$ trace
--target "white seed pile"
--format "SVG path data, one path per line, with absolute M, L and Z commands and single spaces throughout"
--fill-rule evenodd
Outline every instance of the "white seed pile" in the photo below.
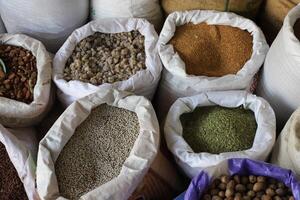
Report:
M 71 199 L 79 199 L 82 195 L 111 180 L 119 175 L 123 164 L 129 154 L 139 133 L 139 126 L 138 119 L 136 114 L 127 110 L 114 107 L 103 104 L 94 109 L 87 119 L 77 128 L 74 134 L 65 146 L 59 156 L 55 164 L 55 171 L 58 182 L 60 194 L 66 198 Z
M 78 80 L 96 85 L 100 85 L 106 83 L 112 83 L 129 79 L 133 75 L 141 70 L 146 69 L 145 62 L 145 57 L 144 36 L 137 31 L 107 34 L 98 32 L 84 39 L 76 45 L 76 47 L 68 61 L 64 70 L 64 79 L 67 81 L 74 80 Z

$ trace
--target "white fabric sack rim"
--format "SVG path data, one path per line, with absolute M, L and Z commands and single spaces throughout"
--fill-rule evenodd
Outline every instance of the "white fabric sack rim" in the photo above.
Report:
M 296 36 L 295 35 L 294 30 L 294 26 L 296 22 L 296 21 L 300 19 L 300 3 L 292 9 L 291 10 L 284 19 L 283 26 L 281 29 L 281 31 L 283 31 L 284 38 L 291 38 L 285 40 L 286 44 L 285 43 L 286 50 L 289 54 L 294 55 L 296 50 L 296 52 L 300 52 L 300 42 Z
M 195 10 L 193 11 L 174 12 L 168 16 L 160 35 L 158 43 L 159 49 L 159 54 L 164 66 L 168 72 L 175 76 L 186 79 L 188 81 L 201 81 L 204 88 L 209 86 L 209 84 L 227 83 L 230 85 L 233 79 L 242 83 L 249 82 L 262 65 L 269 47 L 262 32 L 259 27 L 257 27 L 255 23 L 250 20 L 230 12 L 222 12 L 206 10 Z M 173 45 L 169 44 L 168 43 L 174 35 L 177 27 L 191 22 L 194 24 L 205 22 L 209 25 L 226 25 L 239 28 L 248 31 L 253 37 L 253 45 L 251 57 L 239 71 L 235 74 L 230 74 L 220 77 L 212 77 L 202 76 L 188 75 L 185 70 L 186 69 L 184 61 L 180 57 L 178 53 L 174 50 Z
M 106 183 L 83 195 L 80 199 L 84 200 L 89 199 L 124 199 L 129 198 L 129 196 L 142 180 L 155 157 L 158 151 L 159 143 L 159 127 L 154 110 L 151 103 L 143 97 L 132 95 L 127 92 L 120 92 L 114 89 L 109 89 L 101 88 L 98 92 L 85 97 L 72 103 L 59 118 L 48 132 L 41 142 L 39 146 L 37 166 L 37 189 L 42 199 L 54 199 L 52 198 L 66 199 L 60 196 L 56 176 L 54 172 L 54 168 L 55 162 L 63 148 L 75 132 L 75 130 L 89 115 L 92 109 L 100 105 L 105 103 L 111 106 L 122 108 L 136 113 L 139 119 L 140 131 L 128 158 L 125 161 L 119 175 Z M 81 111 L 77 116 L 73 113 Z M 116 192 L 117 189 L 123 192 Z M 155 119 L 152 118 L 154 115 Z
M 68 95 L 74 96 L 78 98 L 83 96 L 77 92 L 79 86 L 87 91 L 95 91 L 101 87 L 106 87 L 113 86 L 119 89 L 134 90 L 137 88 L 132 88 L 134 82 L 138 79 L 142 79 L 146 84 L 154 84 L 160 75 L 162 68 L 157 52 L 157 35 L 152 25 L 147 20 L 138 18 L 132 18 L 128 19 L 124 18 L 113 18 L 107 19 L 95 20 L 76 30 L 72 34 L 56 54 L 53 63 L 53 79 L 59 89 Z M 83 39 L 97 32 L 106 33 L 118 33 L 125 32 L 129 32 L 133 30 L 138 30 L 141 34 L 145 36 L 145 41 L 146 69 L 139 71 L 128 79 L 123 81 L 116 82 L 111 84 L 107 83 L 96 86 L 92 84 L 83 82 L 76 80 L 72 80 L 68 82 L 63 78 L 63 74 L 66 62 L 71 55 L 76 45 Z M 152 33 L 151 38 L 150 36 L 147 32 Z M 128 88 L 128 86 L 132 87 Z
M 269 154 L 275 142 L 275 115 L 269 104 L 263 99 L 254 95 L 249 94 L 245 91 L 224 91 L 220 92 L 205 92 L 195 96 L 180 98 L 172 105 L 166 119 L 164 130 L 168 147 L 178 160 L 193 168 L 203 168 L 215 165 L 224 160 L 230 158 L 249 158 L 250 155 L 254 155 L 261 157 L 262 152 Z M 204 152 L 200 153 L 195 153 L 185 140 L 182 135 L 183 128 L 180 121 L 180 116 L 184 113 L 188 113 L 193 111 L 197 107 L 211 106 L 213 105 L 218 105 L 224 107 L 234 108 L 242 105 L 245 109 L 249 109 L 254 112 L 257 125 L 256 135 L 253 142 L 253 146 L 248 150 L 232 152 L 226 152 L 218 154 L 213 154 Z
M 36 84 L 34 88 L 33 101 L 29 104 L 15 100 L 4 97 L 0 97 L 0 115 L 9 118 L 15 118 L 22 119 L 33 118 L 39 116 L 45 110 L 50 97 L 51 73 L 51 59 L 44 46 L 42 43 L 28 36 L 21 34 L 0 34 L 0 43 L 9 45 L 18 46 L 22 47 L 30 51 L 36 59 L 37 75 L 37 80 Z M 14 108 L 9 110 L 8 107 Z

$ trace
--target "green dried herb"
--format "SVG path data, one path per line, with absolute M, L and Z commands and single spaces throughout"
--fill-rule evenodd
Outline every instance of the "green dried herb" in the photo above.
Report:
M 216 154 L 226 152 L 240 151 L 248 149 L 252 147 L 257 127 L 256 120 L 254 114 L 251 110 L 247 110 L 241 107 L 237 108 L 228 108 L 217 106 L 212 106 L 208 107 L 198 107 L 192 112 L 183 114 L 180 118 L 183 128 L 183 137 L 190 146 L 196 153 L 205 152 Z
M 5 74 L 7 73 L 7 69 L 5 64 L 3 60 L 0 58 L 0 66 L 2 70 Z

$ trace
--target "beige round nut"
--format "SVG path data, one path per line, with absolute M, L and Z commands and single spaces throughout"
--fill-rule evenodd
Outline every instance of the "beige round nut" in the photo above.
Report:
M 237 192 L 241 192 L 242 193 L 246 191 L 246 187 L 245 186 L 241 184 L 237 184 L 235 187 L 235 189 Z
M 234 190 L 232 189 L 226 189 L 225 194 L 226 197 L 228 198 L 233 196 L 234 194 Z
M 274 200 L 281 200 L 281 197 L 276 195 L 276 196 L 273 197 Z
M 233 180 L 234 178 L 234 180 L 237 184 L 241 183 L 241 180 L 239 175 L 234 175 Z
M 220 179 L 222 183 L 226 183 L 225 184 L 229 183 L 230 179 L 231 178 L 227 175 L 222 175 Z
M 218 196 L 222 198 L 225 198 L 225 192 L 223 191 L 219 191 Z
M 253 187 L 253 191 L 257 192 L 261 191 L 265 189 L 265 183 L 260 182 L 256 182 L 258 183 L 255 183 Z
M 256 196 L 256 193 L 252 190 L 251 190 L 247 192 L 247 195 L 252 198 Z
M 222 183 L 219 184 L 218 187 L 220 190 L 226 190 L 226 184 L 222 182 Z
M 276 192 L 273 190 L 275 189 L 269 188 L 266 189 L 266 194 L 272 197 L 276 195 Z
M 212 200 L 224 200 L 222 198 L 217 195 L 213 195 L 215 196 L 212 196 Z
M 242 176 L 241 181 L 241 182 L 243 185 L 247 185 L 249 182 L 249 177 L 247 176 Z
M 257 180 L 256 176 L 252 175 L 250 175 L 249 178 L 250 183 L 254 183 L 253 184 L 257 182 Z
M 262 176 L 258 176 L 257 178 L 257 182 L 266 182 L 266 177 Z
M 275 191 L 277 195 L 282 197 L 283 196 L 287 193 L 286 192 L 283 188 L 277 188 L 279 189 L 275 189 L 277 190 Z
M 212 197 L 210 196 L 212 195 L 206 194 L 203 196 L 203 200 L 211 200 Z
M 219 189 L 215 188 L 210 190 L 210 194 L 211 196 L 218 195 L 219 191 Z
M 251 200 L 251 197 L 247 196 L 243 196 L 243 200 Z
M 272 197 L 268 195 L 263 195 L 262 198 L 262 200 L 272 200 Z
M 234 180 L 230 180 L 228 183 L 226 188 L 229 189 L 234 189 L 236 184 L 235 185 L 235 181 Z

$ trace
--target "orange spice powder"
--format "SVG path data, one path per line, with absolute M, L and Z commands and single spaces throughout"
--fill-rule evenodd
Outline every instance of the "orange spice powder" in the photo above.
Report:
M 168 43 L 172 44 L 175 50 L 180 56 L 186 64 L 186 73 L 191 75 L 217 77 L 223 76 L 229 74 L 236 74 L 251 57 L 252 54 L 253 38 L 249 32 L 234 27 L 222 25 L 207 25 L 206 23 L 202 23 L 195 25 L 190 23 L 178 27 L 173 38 Z

